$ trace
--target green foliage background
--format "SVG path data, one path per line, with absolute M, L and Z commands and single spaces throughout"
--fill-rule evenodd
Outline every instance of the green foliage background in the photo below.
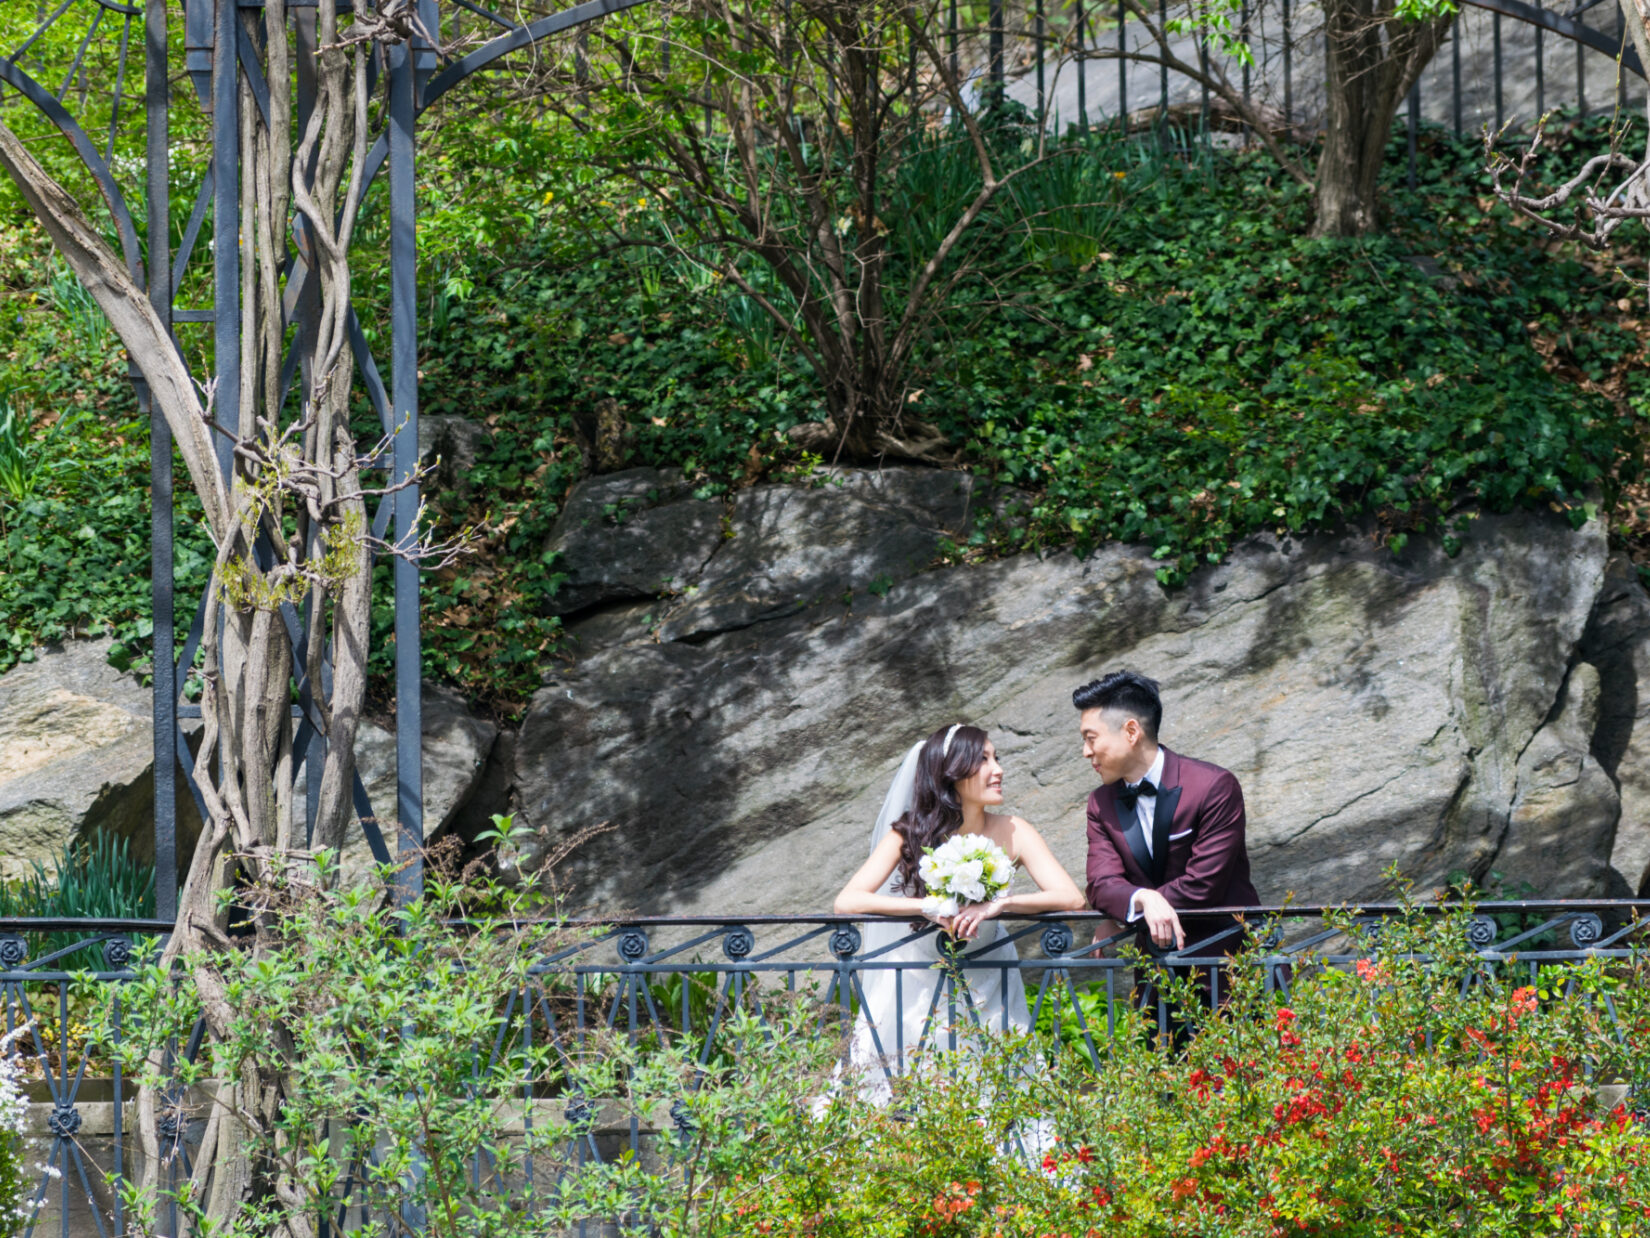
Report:
M 1385 235 L 1348 243 L 1305 239 L 1310 200 L 1261 153 L 1221 151 L 1182 135 L 1169 151 L 1095 132 L 1076 157 L 1020 189 L 1040 228 L 1003 246 L 1003 267 L 965 290 L 925 343 L 914 380 L 912 411 L 945 430 L 960 466 L 1023 493 L 1019 520 L 981 524 L 945 561 L 1125 540 L 1150 546 L 1170 587 L 1259 529 L 1301 533 L 1369 519 L 1396 550 L 1416 531 L 1468 537 L 1473 511 L 1550 506 L 1578 524 L 1602 505 L 1619 540 L 1636 547 L 1644 384 L 1638 293 L 1610 265 L 1547 246 L 1490 199 L 1479 146 L 1424 132 L 1418 190 L 1406 190 L 1394 144 Z M 669 202 L 623 199 L 591 177 L 577 153 L 603 133 L 600 112 L 584 135 L 517 111 L 452 106 L 431 114 L 421 141 L 421 400 L 425 414 L 469 417 L 488 430 L 464 487 L 436 490 L 431 504 L 443 525 L 486 521 L 483 554 L 425 580 L 425 668 L 505 715 L 518 710 L 562 646 L 551 602 L 560 576 L 544 545 L 566 494 L 584 467 L 575 426 L 614 399 L 628 424 L 628 463 L 682 468 L 703 496 L 804 474 L 818 462 L 790 447 L 785 431 L 826 414 L 812 377 L 748 300 L 690 263 L 635 244 L 669 225 Z M 9 185 L 0 185 L 0 672 L 64 636 L 113 632 L 116 661 L 144 673 L 149 665 L 147 444 L 116 341 L 46 248 Z M 943 159 L 911 159 L 892 188 L 895 247 L 907 256 L 921 248 L 927 204 L 965 190 Z M 370 341 L 387 342 L 387 241 L 380 195 L 364 211 L 357 304 Z M 179 609 L 204 585 L 208 543 L 180 486 Z M 1547 168 L 1571 167 L 1606 143 L 1603 118 L 1561 125 Z M 375 618 L 375 667 L 382 685 L 393 655 L 385 571 Z M 175 237 L 196 187 L 185 158 L 174 175 Z M 198 140 L 199 110 L 183 99 L 175 110 L 181 149 Z M 193 362 L 208 361 L 205 332 L 188 326 L 182 340 Z M 68 175 L 65 150 L 41 143 L 42 154 Z M 996 140 L 1011 141 L 1015 117 L 1005 114 Z

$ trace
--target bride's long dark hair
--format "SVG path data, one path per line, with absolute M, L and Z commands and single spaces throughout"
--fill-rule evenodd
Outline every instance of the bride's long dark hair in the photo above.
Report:
M 978 727 L 963 725 L 954 732 L 947 752 L 945 741 L 950 726 L 938 730 L 925 741 L 918 762 L 911 809 L 891 826 L 902 841 L 896 886 L 900 894 L 910 897 L 926 897 L 927 889 L 918 870 L 926 847 L 938 847 L 960 828 L 964 818 L 955 783 L 973 775 L 983 763 L 987 733 Z

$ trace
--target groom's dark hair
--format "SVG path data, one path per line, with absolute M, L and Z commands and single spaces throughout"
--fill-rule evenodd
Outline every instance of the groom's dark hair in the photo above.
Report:
M 1156 741 L 1162 714 L 1158 682 L 1137 673 L 1125 670 L 1113 672 L 1079 687 L 1073 691 L 1073 703 L 1078 710 L 1120 711 L 1136 718 L 1149 741 Z

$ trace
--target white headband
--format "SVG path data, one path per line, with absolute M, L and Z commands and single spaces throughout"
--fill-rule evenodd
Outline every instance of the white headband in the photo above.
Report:
M 947 732 L 942 745 L 942 756 L 949 756 L 949 749 L 953 739 L 958 730 L 960 730 L 963 724 L 953 724 Z

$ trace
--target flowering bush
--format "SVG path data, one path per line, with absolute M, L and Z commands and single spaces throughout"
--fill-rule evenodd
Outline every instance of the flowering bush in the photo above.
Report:
M 1205 1013 L 1182 1049 L 1156 1044 L 1150 1027 L 1122 1028 L 1095 1064 L 1083 1051 L 989 1036 L 966 1059 L 935 1062 L 898 1083 L 893 1107 L 880 1110 L 844 1096 L 818 1106 L 818 1075 L 789 1071 L 771 1054 L 763 1065 L 762 1110 L 791 1115 L 766 1131 L 748 1108 L 736 1124 L 699 1123 L 683 1151 L 698 1172 L 633 1168 L 655 1203 L 658 1232 L 824 1238 L 1278 1238 L 1289 1236 L 1650 1235 L 1650 1151 L 1643 1120 L 1607 1084 L 1644 1079 L 1650 1040 L 1650 998 L 1638 963 L 1483 964 L 1466 949 L 1462 918 L 1415 916 L 1384 926 L 1377 948 L 1348 923 L 1349 954 L 1374 953 L 1351 967 L 1298 958 L 1286 989 L 1268 988 L 1264 966 L 1240 960 L 1220 1014 Z M 738 1067 L 676 1102 L 714 1114 L 741 1085 Z M 690 1201 L 733 1196 L 738 1206 L 718 1217 Z M 1193 1001 L 1192 980 L 1166 982 L 1181 1004 Z
M 679 1238 L 1339 1238 L 1650 1234 L 1650 1145 L 1629 1089 L 1650 1067 L 1650 979 L 1638 959 L 1551 964 L 1529 959 L 1486 963 L 1467 948 L 1463 916 L 1414 915 L 1385 924 L 1376 942 L 1347 922 L 1335 958 L 1296 955 L 1286 975 L 1252 952 L 1229 969 L 1218 1013 L 1197 1007 L 1193 979 L 1158 978 L 1171 1003 L 1197 1015 L 1179 1043 L 1125 1017 L 1092 1058 L 1083 1042 L 958 1032 L 966 1051 L 929 1054 L 895 1083 L 893 1104 L 879 1108 L 833 1080 L 849 1011 L 786 985 L 717 990 L 714 1044 L 658 1020 L 634 1037 L 613 1021 L 627 996 L 595 982 L 577 999 L 528 965 L 580 939 L 557 925 L 500 913 L 469 917 L 464 935 L 449 920 L 467 891 L 431 872 L 424 898 L 387 917 L 377 897 L 305 883 L 266 892 L 275 947 L 261 958 L 225 951 L 225 993 L 240 1015 L 236 1038 L 158 1072 L 156 1049 L 188 1035 L 199 999 L 150 965 L 122 988 L 120 1053 L 149 1086 L 238 1079 L 247 1061 L 281 1060 L 290 1074 L 288 1099 L 271 1129 L 251 1128 L 231 1089 L 215 1090 L 218 1120 L 242 1125 L 197 1155 L 256 1175 L 224 1234 L 255 1238 L 364 1207 L 376 1234 L 410 1211 L 445 1238 L 525 1238 L 580 1231 Z M 134 1235 L 170 1233 L 163 1204 L 198 1222 L 203 1203 L 182 1175 L 175 1183 L 126 1184 Z M 18 1146 L 6 1075 L 0 1072 L 0 1191 L 16 1187 Z M 565 1030 L 572 1000 L 593 1002 L 585 1033 Z M 531 1037 L 516 1011 L 538 1010 Z
M 30 1028 L 25 1024 L 0 1037 L 0 1235 L 18 1232 L 25 1220 L 25 1192 L 29 1184 L 25 1178 L 25 1148 L 24 1133 L 28 1102 L 23 1091 L 23 1075 L 21 1062 L 15 1051 L 16 1043 Z
M 1110 1104 L 1069 1108 L 1077 1171 L 1059 1154 L 1048 1167 L 1071 1185 L 1061 1223 L 1079 1225 L 1105 1194 L 1107 1234 L 1204 1235 L 1650 1233 L 1650 1158 L 1641 1124 L 1622 1103 L 1607 1108 L 1598 1101 L 1597 1081 L 1641 1077 L 1647 1038 L 1640 993 L 1596 962 L 1548 969 L 1529 985 L 1491 974 L 1474 980 L 1458 934 L 1410 923 L 1387 935 L 1380 962 L 1365 959 L 1348 971 L 1326 968 L 1299 979 L 1287 999 L 1267 997 L 1259 973 L 1241 974 L 1229 1014 L 1207 1019 L 1182 1056 L 1139 1063 L 1137 1077 L 1151 1092 L 1131 1095 L 1122 1123 Z M 1600 1008 L 1607 996 L 1623 1019 L 1620 1040 Z

